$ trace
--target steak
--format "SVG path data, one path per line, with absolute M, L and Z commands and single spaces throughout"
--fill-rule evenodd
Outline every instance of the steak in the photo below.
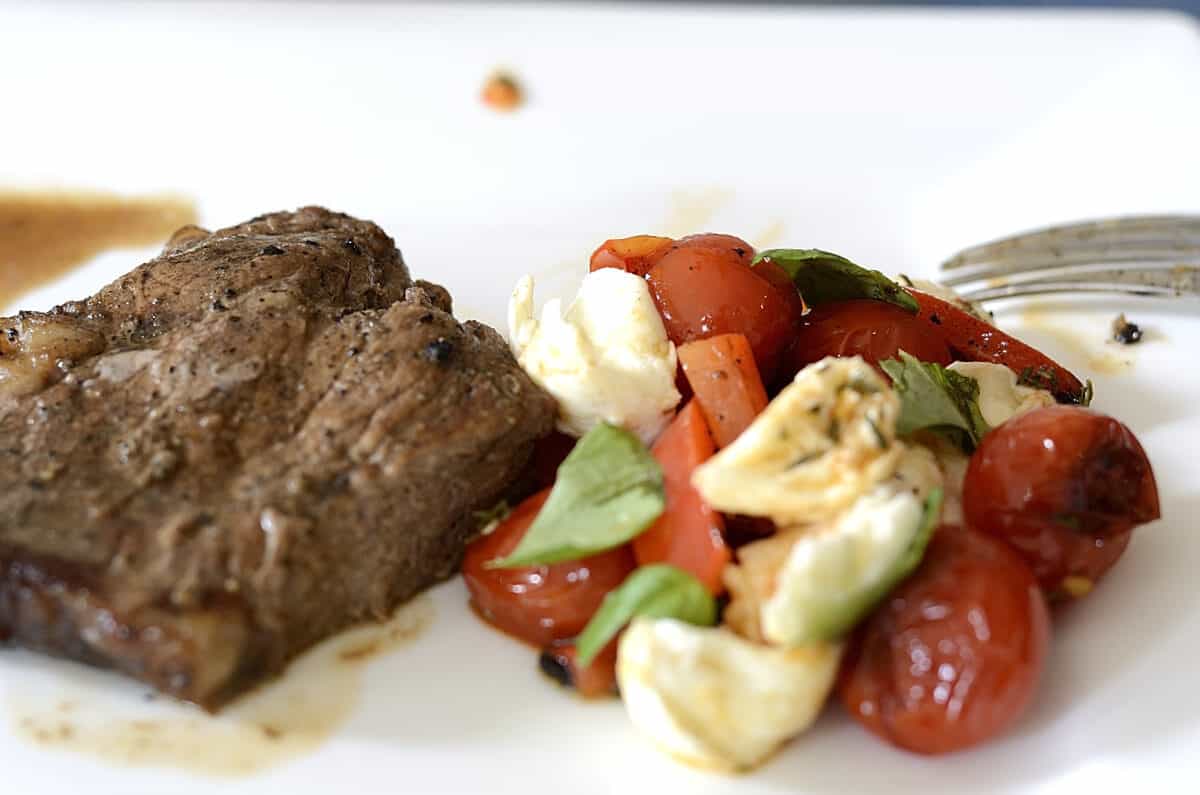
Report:
M 552 430 L 554 402 L 520 370 L 499 334 L 480 323 L 455 321 L 445 289 L 412 279 L 392 240 L 374 224 L 318 208 L 263 216 L 211 234 L 195 227 L 180 229 L 161 254 L 84 300 L 0 321 L 0 640 L 118 670 L 211 710 L 284 667 L 292 657 L 323 638 L 356 622 L 387 617 L 399 603 L 455 571 L 476 512 L 506 496 L 525 469 L 534 441 Z

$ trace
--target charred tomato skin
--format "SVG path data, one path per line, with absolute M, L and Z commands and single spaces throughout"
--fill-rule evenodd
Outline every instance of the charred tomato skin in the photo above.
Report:
M 923 361 L 947 365 L 952 361 L 950 351 L 939 335 L 931 332 L 926 323 L 897 306 L 869 298 L 826 303 L 815 307 L 801 318 L 794 340 L 786 356 L 785 372 L 792 374 L 827 356 L 860 356 L 877 368 L 880 361 L 896 358 L 901 349 Z
M 1050 638 L 1050 620 L 1046 603 L 1028 566 L 1009 546 L 994 538 L 962 527 L 942 526 L 936 533 L 917 572 L 894 590 L 854 634 L 838 683 L 838 696 L 849 713 L 870 732 L 897 746 L 921 754 L 941 754 L 968 748 L 998 736 L 1014 724 L 1031 703 L 1044 665 Z
M 1051 406 L 1020 415 L 988 433 L 970 460 L 964 485 L 963 502 L 966 521 L 973 528 L 1005 540 L 1020 552 L 1047 593 L 1057 597 L 1082 595 L 1114 565 L 1127 546 L 1133 527 L 1159 518 L 1160 506 L 1153 470 L 1143 448 L 1129 428 L 1115 419 L 1081 407 Z

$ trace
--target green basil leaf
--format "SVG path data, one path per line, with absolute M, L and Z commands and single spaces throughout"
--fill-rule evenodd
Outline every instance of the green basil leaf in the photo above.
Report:
M 662 514 L 665 503 L 662 469 L 638 437 L 622 428 L 602 422 L 581 438 L 559 468 L 554 486 L 545 504 L 519 544 L 508 557 L 490 562 L 489 567 L 502 568 L 552 563 L 577 559 L 619 546 L 641 533 Z
M 707 627 L 715 624 L 717 617 L 717 606 L 714 598 L 699 580 L 686 571 L 667 564 L 655 564 L 638 568 L 617 588 L 609 593 L 576 641 L 577 660 L 581 667 L 586 667 L 603 648 L 635 617 L 672 618 Z
M 943 489 L 934 487 L 928 494 L 924 505 L 921 526 L 902 559 L 893 571 L 894 576 L 884 590 L 884 594 L 912 573 L 923 559 L 925 550 L 940 520 L 944 499 Z
M 769 260 L 780 266 L 791 278 L 806 303 L 812 306 L 837 301 L 857 299 L 871 299 L 891 303 L 913 314 L 918 313 L 919 308 L 914 298 L 898 284 L 880 272 L 864 268 L 837 254 L 816 249 L 771 249 L 760 252 L 753 261 L 752 266 L 763 260 Z
M 879 364 L 891 378 L 901 401 L 901 409 L 897 424 L 897 434 L 906 435 L 927 428 L 944 434 L 970 454 L 990 428 L 984 419 L 978 406 L 979 386 L 974 379 L 947 369 L 935 363 L 924 363 L 904 351 L 899 351 L 900 360 L 885 360 Z

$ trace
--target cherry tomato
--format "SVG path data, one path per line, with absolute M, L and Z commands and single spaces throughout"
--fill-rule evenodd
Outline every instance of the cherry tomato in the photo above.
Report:
M 1081 595 L 1115 563 L 1126 547 L 1132 528 L 1160 516 L 1158 493 L 1151 465 L 1133 433 L 1119 421 L 1078 406 L 1052 406 L 1031 411 L 1007 422 L 985 436 L 969 463 L 964 486 L 964 515 L 969 526 L 1007 540 L 1027 559 L 1043 589 L 1055 596 Z
M 861 356 L 876 367 L 880 361 L 897 357 L 899 351 L 903 350 L 923 361 L 947 365 L 952 361 L 949 349 L 939 335 L 930 331 L 921 320 L 897 306 L 877 300 L 859 299 L 819 305 L 802 318 L 792 346 L 787 355 L 785 371 L 793 375 L 805 366 L 828 356 Z
M 1080 380 L 1064 367 L 1030 346 L 943 300 L 911 288 L 909 292 L 921 307 L 918 316 L 928 332 L 941 337 L 957 359 L 990 362 L 1004 365 L 1022 375 L 1023 379 L 1052 392 L 1059 402 L 1081 403 L 1086 389 Z
M 626 546 L 571 562 L 514 568 L 487 568 L 486 564 L 509 553 L 517 546 L 549 495 L 548 489 L 532 496 L 516 507 L 497 529 L 468 545 L 462 568 L 472 605 L 481 617 L 507 633 L 538 646 L 545 646 L 554 641 L 574 637 L 583 629 L 607 593 L 621 583 L 635 567 L 632 551 Z
M 937 754 L 966 748 L 994 737 L 1014 723 L 1029 705 L 1044 665 L 1049 639 L 1049 616 L 1045 601 L 1029 568 L 1010 547 L 995 538 L 963 528 L 945 527 L 938 529 L 918 570 L 886 599 L 856 632 L 838 684 L 840 699 L 851 714 L 871 732 L 900 747 L 920 753 Z
M 726 333 L 742 333 L 749 341 L 764 381 L 769 381 L 779 362 L 780 356 L 791 338 L 800 314 L 794 288 L 788 283 L 789 294 L 760 273 L 757 267 L 749 268 L 734 250 L 726 248 L 682 247 L 669 251 L 646 276 L 670 339 L 678 344 Z
M 734 253 L 743 264 L 749 265 L 755 255 L 755 250 L 747 241 L 732 235 L 713 233 L 702 233 L 681 238 L 673 244 L 672 249 L 686 248 L 711 249 L 725 251 Z
M 617 268 L 643 277 L 674 244 L 672 238 L 646 235 L 607 240 L 591 255 L 589 271 L 594 271 L 607 267 Z
M 617 685 L 615 668 L 619 636 L 608 643 L 584 669 L 578 665 L 576 646 L 569 642 L 558 642 L 544 649 L 540 657 L 539 666 L 543 672 L 564 686 L 576 690 L 579 695 L 585 698 L 603 698 L 617 695 Z

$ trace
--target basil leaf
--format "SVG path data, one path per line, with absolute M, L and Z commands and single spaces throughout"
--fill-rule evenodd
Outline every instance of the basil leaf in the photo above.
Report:
M 665 503 L 662 469 L 638 437 L 622 428 L 602 422 L 582 437 L 560 466 L 550 496 L 518 545 L 508 557 L 488 563 L 490 568 L 504 568 L 574 560 L 621 545 L 639 534 L 662 514 Z
M 672 618 L 707 627 L 715 624 L 717 617 L 716 601 L 701 582 L 688 572 L 667 564 L 655 564 L 638 568 L 617 588 L 609 593 L 576 641 L 577 660 L 581 667 L 586 667 L 603 648 L 635 617 Z
M 919 308 L 914 298 L 898 284 L 880 272 L 864 268 L 839 255 L 817 249 L 771 249 L 760 252 L 752 262 L 752 266 L 763 260 L 769 260 L 780 266 L 791 278 L 806 304 L 813 306 L 829 302 L 856 299 L 871 299 L 891 303 L 913 314 L 918 313 Z
M 967 452 L 971 452 L 990 428 L 984 419 L 978 406 L 979 386 L 974 379 L 944 368 L 935 363 L 924 363 L 904 351 L 899 351 L 899 360 L 885 360 L 879 364 L 891 378 L 901 401 L 901 409 L 897 424 L 897 434 L 906 435 L 927 428 L 945 435 Z
M 894 577 L 884 590 L 884 594 L 912 573 L 923 559 L 925 550 L 940 520 L 944 501 L 944 494 L 942 488 L 932 488 L 928 494 L 924 505 L 920 528 L 902 559 L 893 570 Z

